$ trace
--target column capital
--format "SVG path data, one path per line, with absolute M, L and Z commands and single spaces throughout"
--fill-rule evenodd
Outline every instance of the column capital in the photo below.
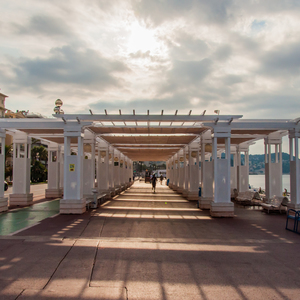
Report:
M 290 130 L 289 131 L 289 138 L 297 138 L 295 137 L 299 138 L 300 136 L 300 130 L 295 128 L 294 128 Z
M 282 137 L 273 137 L 269 136 L 265 138 L 264 137 L 264 142 L 265 146 L 267 144 L 273 145 L 271 144 L 282 144 Z

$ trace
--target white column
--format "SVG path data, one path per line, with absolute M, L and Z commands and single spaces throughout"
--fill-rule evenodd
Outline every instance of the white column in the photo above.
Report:
M 60 180 L 59 187 L 62 191 L 63 193 L 64 181 L 64 146 L 61 146 L 60 149 L 59 162 L 60 160 L 60 169 L 59 167 L 60 171 L 59 171 L 60 173 Z
M 60 157 L 61 159 L 60 149 L 61 147 L 56 143 L 50 143 L 48 146 L 48 187 L 45 191 L 45 196 L 47 199 L 56 198 L 61 198 L 63 193 L 63 191 L 61 187 L 60 186 Z
M 13 189 L 13 193 L 9 195 L 9 199 L 10 205 L 27 205 L 33 203 L 33 195 L 30 191 L 30 178 L 31 156 L 31 138 L 24 133 L 16 133 L 13 138 Z
M 75 125 L 71 126 L 66 125 L 64 132 L 64 196 L 60 203 L 60 213 L 65 214 L 81 214 L 86 211 L 86 201 L 83 196 L 83 139 L 84 135 L 80 125 L 76 126 Z M 73 143 L 77 142 L 77 155 L 71 155 L 71 142 Z
M 188 196 L 188 192 L 189 178 L 189 155 L 188 146 L 184 148 L 184 181 L 183 192 L 183 196 L 186 197 Z
M 102 141 L 98 143 L 98 154 L 97 175 L 97 180 L 98 184 L 97 188 L 99 193 L 110 193 L 109 188 L 109 184 L 110 180 L 109 175 L 109 146 L 103 141 Z
M 214 193 L 210 208 L 210 212 L 211 216 L 216 217 L 234 217 L 234 206 L 231 201 L 230 192 L 230 142 L 231 130 L 229 126 L 219 127 L 215 126 L 213 130 L 212 135 L 213 143 L 212 144 L 214 181 L 213 190 Z M 219 138 L 225 141 L 225 158 L 222 159 L 217 157 L 217 144 Z
M 202 177 L 201 184 L 201 196 L 199 200 L 199 208 L 204 209 L 210 209 L 210 205 L 213 199 L 213 161 L 211 160 L 212 150 L 212 144 L 211 133 L 209 130 L 208 132 L 204 134 L 201 138 L 201 179 Z
M 114 166 L 113 170 L 114 180 L 114 184 L 115 188 L 120 188 L 121 184 L 120 179 L 120 152 L 118 150 L 114 150 Z
M 177 191 L 178 189 L 178 174 L 179 176 L 178 167 L 178 154 L 175 154 L 174 157 L 174 167 L 173 171 L 174 169 L 173 184 L 173 190 Z
M 1 144 L 0 153 L 0 182 L 2 185 L 2 188 L 0 188 L 0 212 L 2 212 L 8 210 L 8 198 L 5 198 L 4 195 L 4 184 L 2 184 L 4 182 L 5 172 L 5 140 L 6 134 L 5 130 L 2 130 L 1 128 L 0 133 Z
M 184 151 L 182 148 L 178 153 L 178 187 L 177 192 L 182 194 L 184 189 Z
M 170 177 L 169 184 L 169 188 L 173 189 L 174 181 L 174 157 L 173 155 L 170 159 Z
M 124 187 L 125 185 L 125 158 L 123 153 L 120 153 L 120 185 Z
M 92 192 L 95 187 L 95 138 L 94 134 L 87 130 L 84 130 L 83 149 L 83 195 L 85 199 L 92 201 L 94 197 L 93 192 Z
M 300 172 L 299 151 L 299 141 L 300 133 L 299 129 L 297 130 L 294 129 L 289 131 L 290 153 L 290 197 L 291 203 L 288 204 L 289 208 L 292 208 L 298 210 L 300 209 Z
M 282 158 L 277 157 L 279 156 L 282 157 L 281 148 L 279 145 L 281 145 L 282 141 L 281 137 L 276 137 L 269 135 L 265 140 L 265 148 L 267 151 L 267 159 L 265 162 L 265 194 L 267 200 L 271 199 L 274 195 L 279 196 L 283 195 L 282 194 Z M 271 157 L 271 152 L 272 154 L 271 147 L 273 144 L 275 148 L 275 160 L 276 161 L 272 162 Z
M 238 192 L 244 192 L 249 190 L 249 146 L 247 145 L 241 145 L 237 146 L 237 188 Z M 244 153 L 244 164 L 242 164 L 242 153 Z
M 190 200 L 199 200 L 199 144 L 198 142 L 194 142 L 189 145 L 189 173 L 190 171 L 189 178 L 188 192 L 187 199 Z
M 233 157 L 232 161 L 230 157 L 231 167 L 231 171 L 230 169 L 231 177 L 231 190 L 236 189 L 237 189 L 237 156 L 237 147 L 235 146 L 231 146 L 231 156 Z
M 111 194 L 111 196 L 114 196 L 115 194 L 115 190 L 114 173 L 114 148 L 111 146 L 109 146 L 109 155 L 108 159 L 109 159 L 108 169 L 109 183 L 109 187 Z

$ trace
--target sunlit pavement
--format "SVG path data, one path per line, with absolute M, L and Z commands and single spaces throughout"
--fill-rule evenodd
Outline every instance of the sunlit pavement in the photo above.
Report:
M 150 184 L 136 182 L 130 189 L 98 208 L 81 215 L 60 215 L 40 221 L 38 225 L 29 228 L 11 236 L 2 236 L 0 240 L 0 299 L 127 299 L 167 299 L 298 299 L 300 294 L 300 283 L 299 279 L 300 265 L 299 253 L 300 245 L 300 236 L 285 230 L 285 215 L 267 215 L 259 211 L 236 208 L 236 216 L 232 218 L 211 218 L 208 211 L 202 211 L 196 208 L 195 202 L 189 202 L 165 186 L 157 185 L 156 194 L 152 192 Z

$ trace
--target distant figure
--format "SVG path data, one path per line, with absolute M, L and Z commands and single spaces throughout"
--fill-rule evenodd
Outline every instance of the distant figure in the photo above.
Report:
M 262 190 L 260 186 L 258 192 L 260 195 L 262 192 Z
M 287 196 L 287 189 L 285 187 L 283 194 L 283 196 Z
M 161 173 L 160 180 L 161 185 L 162 185 L 163 179 L 163 175 Z
M 155 173 L 152 178 L 152 191 L 153 189 L 155 194 L 156 181 L 157 179 L 155 175 Z

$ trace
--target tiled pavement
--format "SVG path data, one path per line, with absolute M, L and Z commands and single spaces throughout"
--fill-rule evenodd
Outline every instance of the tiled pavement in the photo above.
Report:
M 0 240 L 0 299 L 159 299 L 298 299 L 300 294 L 300 236 L 285 230 L 285 215 L 267 215 L 260 211 L 235 208 L 235 218 L 211 218 L 208 211 L 202 211 L 196 208 L 195 202 L 189 202 L 165 186 L 158 184 L 156 194 L 152 192 L 149 184 L 136 182 L 129 190 L 98 208 L 81 215 L 60 215 L 43 220 L 37 225 L 11 236 L 2 236 Z

